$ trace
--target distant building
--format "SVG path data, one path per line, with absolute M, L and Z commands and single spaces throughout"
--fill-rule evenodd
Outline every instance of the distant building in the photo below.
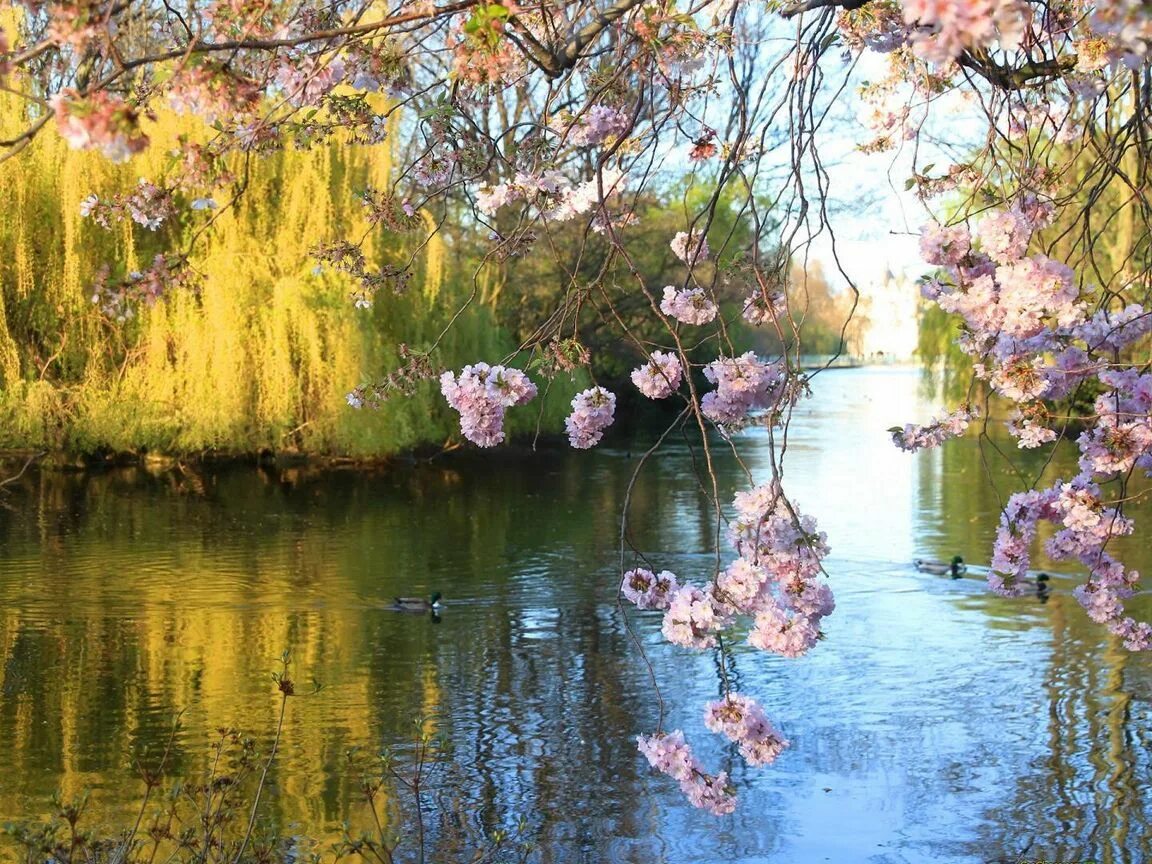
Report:
M 920 294 L 915 280 L 905 275 L 895 275 L 887 268 L 880 279 L 861 286 L 861 295 L 857 313 L 859 328 L 855 333 L 851 350 L 866 362 L 908 362 L 914 359 L 918 343 L 918 309 Z

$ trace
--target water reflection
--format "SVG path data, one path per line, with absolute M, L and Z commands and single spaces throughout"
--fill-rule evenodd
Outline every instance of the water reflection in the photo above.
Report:
M 459 792 L 475 825 L 492 828 L 524 814 L 537 832 L 541 861 L 983 861 L 1035 857 L 1146 861 L 1150 664 L 1128 654 L 1081 614 L 1058 576 L 1050 602 L 990 597 L 974 577 L 955 581 L 912 572 L 915 556 L 986 560 L 1000 500 L 983 481 L 988 470 L 1007 489 L 1004 472 L 972 443 L 910 458 L 890 447 L 885 427 L 933 412 L 917 398 L 915 372 L 859 369 L 821 375 L 814 402 L 799 412 L 787 445 L 785 484 L 829 534 L 838 608 L 817 651 L 799 662 L 767 658 L 737 645 L 732 652 L 741 686 L 758 695 L 794 745 L 770 770 L 749 771 L 704 730 L 699 706 L 717 693 L 715 658 L 661 646 L 656 618 L 630 618 L 650 654 L 675 726 L 682 726 L 711 767 L 732 771 L 742 798 L 737 815 L 719 821 L 693 810 L 637 756 L 632 738 L 657 722 L 648 675 L 614 602 L 619 516 L 635 461 L 624 448 L 583 454 L 506 452 L 375 472 L 128 470 L 101 474 L 30 475 L 0 514 L 0 744 L 0 812 L 8 819 L 41 812 L 51 792 L 90 789 L 101 820 L 123 822 L 138 793 L 129 766 L 165 741 L 175 712 L 184 710 L 174 767 L 198 771 L 215 728 L 226 723 L 267 736 L 280 705 L 269 675 L 287 648 L 299 680 L 315 677 L 325 689 L 291 701 L 268 809 L 283 823 L 332 839 L 345 818 L 362 819 L 354 780 L 341 767 L 347 748 L 403 745 L 415 714 L 432 716 L 456 760 Z M 694 468 L 688 445 L 679 441 L 648 467 L 632 494 L 632 537 L 655 563 L 699 580 L 712 564 L 714 520 L 704 500 L 681 482 Z M 427 596 L 438 589 L 448 601 L 441 622 L 386 610 L 394 595 Z M 765 436 L 754 429 L 741 436 L 749 464 L 761 479 L 769 463 Z M 719 463 L 726 498 L 742 483 L 736 464 Z M 1122 550 L 1133 567 L 1149 566 L 1147 543 Z M 1072 454 L 1063 453 L 1052 470 L 1070 469 Z

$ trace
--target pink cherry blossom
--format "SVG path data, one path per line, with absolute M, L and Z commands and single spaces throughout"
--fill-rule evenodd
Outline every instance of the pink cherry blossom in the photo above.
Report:
M 691 266 L 709 259 L 710 251 L 706 238 L 701 237 L 695 232 L 678 232 L 670 243 L 670 247 L 677 258 Z
M 812 621 L 803 615 L 789 611 L 773 601 L 764 605 L 755 617 L 755 627 L 749 635 L 748 643 L 757 648 L 787 657 L 798 657 L 804 654 L 814 646 L 819 636 L 819 631 Z
M 711 322 L 717 316 L 718 306 L 710 299 L 702 288 L 685 289 L 680 290 L 670 285 L 664 288 L 663 298 L 660 304 L 661 311 L 683 323 L 701 325 Z
M 642 394 L 651 399 L 662 399 L 672 394 L 681 385 L 682 369 L 679 359 L 675 354 L 658 350 L 652 352 L 650 361 L 632 372 L 630 378 Z
M 121 97 L 102 91 L 97 91 L 86 97 L 81 97 L 77 91 L 67 88 L 49 98 L 49 104 L 54 112 L 59 133 L 75 149 L 99 149 L 111 162 L 123 162 L 147 147 L 149 139 L 140 129 L 138 115 Z
M 893 441 L 900 449 L 910 452 L 939 446 L 947 440 L 963 435 L 977 412 L 969 406 L 964 406 L 938 419 L 933 419 L 926 425 L 906 424 L 902 427 L 894 427 L 890 429 Z
M 674 644 L 697 649 L 711 648 L 716 645 L 716 633 L 726 626 L 727 618 L 710 591 L 691 585 L 682 585 L 673 592 L 663 621 L 662 632 L 665 638 Z
M 771 407 L 781 395 L 781 386 L 785 379 L 784 370 L 781 364 L 761 361 L 752 351 L 738 357 L 730 358 L 721 357 L 704 367 L 704 376 L 718 386 L 716 390 L 705 395 L 701 401 L 702 410 L 706 417 L 719 424 L 730 424 L 742 422 L 752 410 Z
M 669 608 L 671 596 L 679 587 L 676 575 L 666 570 L 656 573 L 643 568 L 638 568 L 625 572 L 620 590 L 624 596 L 642 610 L 665 610 Z
M 920 245 L 921 255 L 929 264 L 942 265 L 956 265 L 970 252 L 971 240 L 967 227 L 963 225 L 945 227 L 934 223 L 924 226 L 921 232 Z
M 572 401 L 573 412 L 565 419 L 565 425 L 571 446 L 580 449 L 588 449 L 599 443 L 605 429 L 613 423 L 616 398 L 614 394 L 602 387 L 597 386 L 583 391 L 575 396 Z
M 731 813 L 735 809 L 736 799 L 729 789 L 728 776 L 724 771 L 716 775 L 707 774 L 695 758 L 680 729 L 669 733 L 657 733 L 651 736 L 637 736 L 638 748 L 653 767 L 677 780 L 681 789 L 693 805 L 717 815 Z
M 705 725 L 710 730 L 724 735 L 733 742 L 738 744 L 742 756 L 751 765 L 769 765 L 790 745 L 769 721 L 762 708 L 754 699 L 737 693 L 729 693 L 723 699 L 708 703 L 705 714 Z
M 480 447 L 490 447 L 503 442 L 505 435 L 503 427 L 504 415 L 507 408 L 525 404 L 536 396 L 537 388 L 520 370 L 479 363 L 465 366 L 458 377 L 448 370 L 440 376 L 441 390 L 450 406 L 460 413 L 462 435 Z

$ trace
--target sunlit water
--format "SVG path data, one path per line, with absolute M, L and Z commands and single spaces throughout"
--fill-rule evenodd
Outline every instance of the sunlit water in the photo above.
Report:
M 837 611 L 823 626 L 827 637 L 807 658 L 790 661 L 735 647 L 735 683 L 760 700 L 793 744 L 773 767 L 751 771 L 702 726 L 702 704 L 719 693 L 716 658 L 661 643 L 658 616 L 617 609 L 620 512 L 641 450 L 618 443 L 590 453 L 503 451 L 369 473 L 240 469 L 33 475 L 3 498 L 0 513 L 0 822 L 44 815 L 51 793 L 91 791 L 92 817 L 106 825 L 126 825 L 140 796 L 131 761 L 164 745 L 177 712 L 184 711 L 172 762 L 183 773 L 200 772 L 213 728 L 234 725 L 268 741 L 280 698 L 270 677 L 286 649 L 301 692 L 313 678 L 324 688 L 290 700 L 280 756 L 265 804 L 281 826 L 328 841 L 363 815 L 353 781 L 341 767 L 346 749 L 403 746 L 416 715 L 433 717 L 459 772 L 449 782 L 475 825 L 486 830 L 526 818 L 541 862 L 701 862 L 1138 861 L 1151 860 L 1149 816 L 1151 667 L 1086 620 L 1070 596 L 1074 575 L 1057 577 L 1050 600 L 996 598 L 975 577 L 955 581 L 914 572 L 913 556 L 987 561 L 998 510 L 989 475 L 1006 495 L 1013 479 L 973 440 L 913 458 L 892 448 L 884 428 L 909 419 L 926 420 L 939 405 L 919 401 L 914 370 L 829 371 L 793 421 L 784 458 L 784 486 L 828 533 Z M 714 563 L 715 518 L 689 481 L 701 453 L 679 437 L 647 465 L 631 497 L 630 538 L 657 565 L 701 581 Z M 683 728 L 710 769 L 731 771 L 741 800 L 735 816 L 717 819 L 687 806 L 671 781 L 648 770 L 633 741 L 657 723 L 657 701 L 626 624 L 645 646 L 668 711 L 665 726 Z M 440 622 L 383 609 L 395 594 L 427 595 L 438 588 L 448 601 Z M 738 439 L 757 481 L 768 477 L 769 447 L 764 430 L 750 430 Z M 717 472 L 725 501 L 744 483 L 734 460 L 719 458 Z M 1119 548 L 1133 566 L 1152 566 L 1147 540 Z M 1073 473 L 1071 449 L 1058 453 L 1053 470 Z

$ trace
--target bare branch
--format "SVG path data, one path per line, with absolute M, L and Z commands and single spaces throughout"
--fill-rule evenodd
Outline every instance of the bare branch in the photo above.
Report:
M 841 8 L 847 10 L 859 9 L 868 4 L 872 0 L 802 0 L 794 4 L 783 8 L 779 14 L 786 19 L 794 17 L 805 12 L 828 8 Z

